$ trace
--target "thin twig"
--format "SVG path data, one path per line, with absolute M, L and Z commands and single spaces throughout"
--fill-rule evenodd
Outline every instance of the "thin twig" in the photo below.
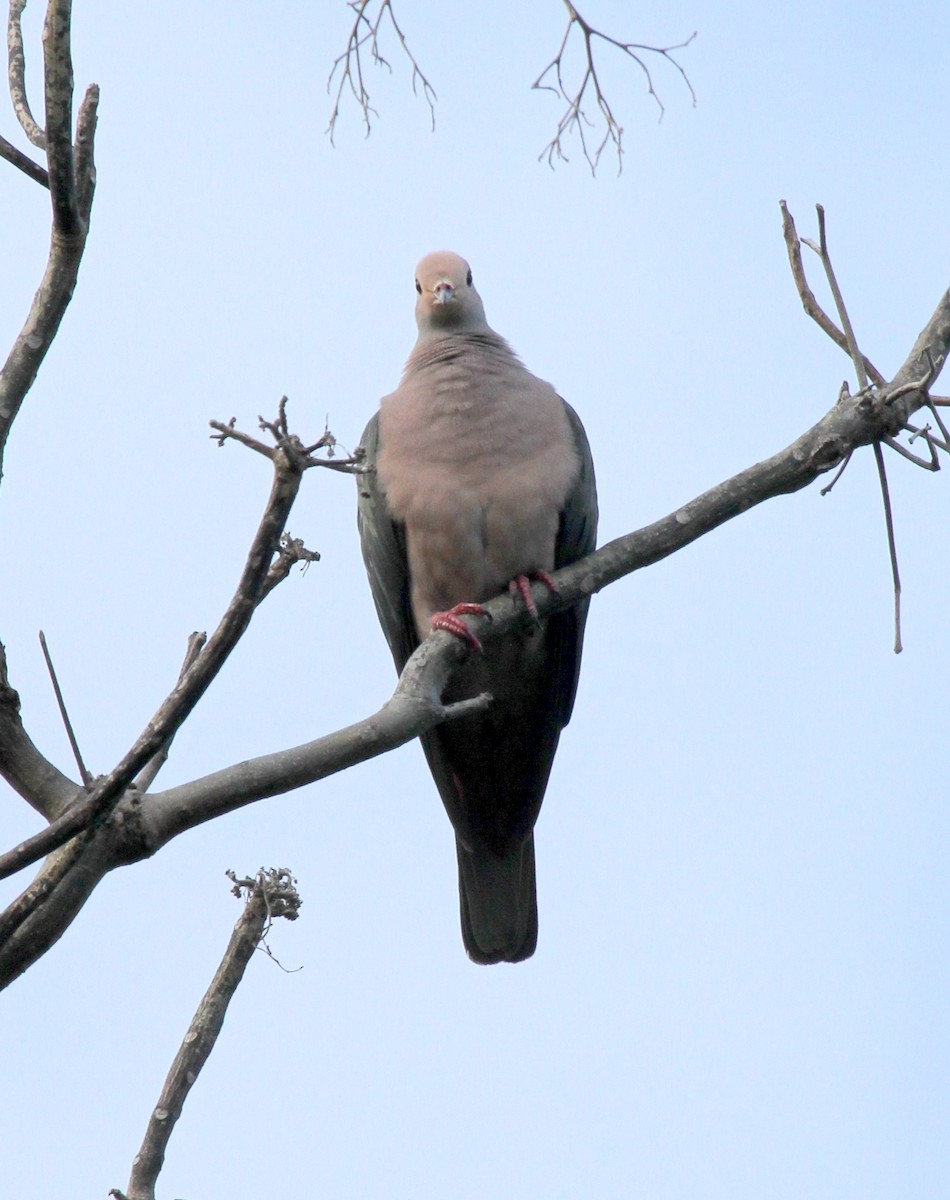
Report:
M 689 46 L 698 34 L 694 31 L 686 40 L 674 45 L 660 47 L 621 41 L 596 29 L 585 20 L 570 0 L 563 0 L 568 13 L 568 22 L 558 51 L 532 85 L 532 89 L 552 92 L 566 103 L 566 108 L 559 121 L 555 135 L 538 157 L 538 161 L 545 159 L 553 170 L 555 160 L 568 161 L 563 144 L 565 137 L 576 130 L 584 157 L 594 175 L 605 147 L 612 144 L 617 156 L 619 175 L 623 165 L 623 128 L 619 123 L 602 88 L 595 60 L 593 43 L 596 38 L 619 50 L 640 68 L 646 81 L 648 95 L 653 97 L 662 119 L 665 108 L 655 88 L 651 72 L 643 56 L 650 54 L 657 55 L 675 68 L 688 88 L 693 105 L 696 106 L 696 94 L 685 70 L 675 57 L 675 53 Z M 581 30 L 586 64 L 579 85 L 568 88 L 565 83 L 563 59 L 575 25 Z M 588 87 L 592 88 L 596 109 L 604 123 L 603 136 L 595 147 L 590 143 L 588 131 L 596 128 L 595 122 L 588 117 L 584 107 Z M 555 82 L 544 82 L 549 75 Z
M 44 132 L 33 118 L 27 95 L 25 81 L 25 59 L 22 35 L 21 18 L 28 0 L 10 0 L 7 31 L 9 89 L 12 103 L 18 122 L 32 145 L 41 150 L 46 150 L 46 138 Z
M 826 334 L 843 350 L 848 351 L 847 337 L 827 315 L 818 303 L 807 281 L 800 249 L 801 240 L 796 229 L 794 220 L 788 209 L 786 202 L 782 200 L 780 204 L 783 220 L 783 232 L 794 282 L 806 314 L 813 319 Z M 883 375 L 868 358 L 863 357 L 864 367 L 872 381 L 879 386 L 886 382 Z
M 65 704 L 63 696 L 48 647 L 44 632 L 39 630 L 39 639 L 65 730 L 84 785 L 88 791 L 94 778 L 85 766 Z
M 371 131 L 372 117 L 378 117 L 377 111 L 372 107 L 364 75 L 362 53 L 367 44 L 373 66 L 383 66 L 392 74 L 391 65 L 378 48 L 381 22 L 387 13 L 405 55 L 412 66 L 411 82 L 414 95 L 421 90 L 430 111 L 431 129 L 435 130 L 435 104 L 438 96 L 419 66 L 396 19 L 391 0 L 379 0 L 379 8 L 374 17 L 366 14 L 375 0 L 348 0 L 349 6 L 356 15 L 344 50 L 334 61 L 327 82 L 327 93 L 330 94 L 335 74 L 340 73 L 333 107 L 326 132 L 333 144 L 343 95 L 348 87 L 361 111 L 366 137 Z
M 898 654 L 902 652 L 901 631 L 901 584 L 897 556 L 891 507 L 882 448 L 880 442 L 875 442 L 873 448 L 880 482 L 885 514 L 889 553 L 892 573 L 894 601 L 894 626 L 895 630 L 894 653 Z
M 829 494 L 837 483 L 850 463 L 853 455 L 853 451 L 849 451 L 842 461 L 831 480 L 826 486 L 820 489 L 820 496 L 825 496 Z
M 189 1093 L 215 1046 L 231 1000 L 243 977 L 247 965 L 275 916 L 295 920 L 299 913 L 300 901 L 293 876 L 287 869 L 259 871 L 256 879 L 236 881 L 233 871 L 227 874 L 235 883 L 233 890 L 239 897 L 246 891 L 245 907 L 233 930 L 225 953 L 210 985 L 197 1009 L 170 1069 L 156 1106 L 151 1115 L 142 1144 L 134 1160 L 126 1193 L 127 1200 L 154 1200 L 156 1182 L 163 1166 L 168 1144 Z
M 349 474 L 361 474 L 364 469 L 363 457 L 357 454 L 340 459 L 334 457 L 338 442 L 327 427 L 317 441 L 307 445 L 295 434 L 289 432 L 286 413 L 288 398 L 283 395 L 279 401 L 277 417 L 272 422 L 259 416 L 258 421 L 261 430 L 270 434 L 276 444 L 272 446 L 236 428 L 236 418 L 232 417 L 227 423 L 215 420 L 209 421 L 209 425 L 215 432 L 211 437 L 221 448 L 229 440 L 234 440 L 272 461 L 279 452 L 288 455 L 301 472 L 317 466 Z M 318 450 L 326 450 L 326 458 L 315 457 Z
M 912 435 L 907 439 L 910 444 L 920 436 L 925 436 L 928 442 L 933 445 L 938 449 L 950 454 L 950 439 L 937 437 L 928 426 L 921 428 L 909 421 L 904 425 L 904 430 Z
M 950 433 L 947 429 L 932 398 L 928 397 L 928 402 L 927 406 L 937 425 L 940 430 L 944 444 L 940 447 L 950 452 Z
M 863 391 L 868 387 L 869 381 L 862 354 L 859 349 L 852 325 L 833 267 L 828 249 L 826 233 L 825 210 L 821 204 L 816 205 L 819 228 L 819 246 L 810 239 L 802 239 L 802 242 L 817 253 L 821 259 L 842 325 L 848 350 L 855 368 L 859 390 Z
M 138 774 L 132 785 L 143 794 L 149 790 L 158 774 L 167 761 L 173 739 L 171 736 Z M 185 655 L 176 681 L 180 684 L 200 654 L 207 641 L 207 633 L 195 631 L 190 634 L 187 642 Z
M 883 442 L 917 465 L 934 471 L 940 468 L 933 440 L 926 434 L 931 454 L 930 463 L 914 454 L 891 437 L 880 438 L 873 443 L 884 513 L 891 569 L 891 579 L 894 584 L 894 654 L 900 654 L 903 647 L 901 640 L 901 572 L 897 564 L 897 544 L 894 532 L 894 513 L 891 508 L 890 493 L 884 459 Z M 860 389 L 859 396 L 864 396 L 865 403 L 870 397 L 867 360 L 862 354 L 831 262 L 825 225 L 825 213 L 822 205 L 817 204 L 819 245 L 807 238 L 800 239 L 821 258 L 842 327 L 849 355 L 852 360 Z M 919 392 L 927 399 L 927 389 L 938 372 L 930 348 L 925 347 L 927 358 L 926 376 L 887 388 L 883 401 L 885 407 L 890 407 L 903 397 Z M 794 225 L 783 202 L 783 214 L 794 231 Z
M 926 460 L 913 453 L 894 438 L 889 437 L 882 439 L 883 444 L 894 450 L 899 454 L 916 465 L 933 472 L 940 470 L 940 464 L 937 454 L 937 441 L 930 436 L 929 426 L 922 429 L 915 429 L 912 436 L 909 440 L 913 441 L 918 437 L 923 437 L 930 451 L 930 459 Z

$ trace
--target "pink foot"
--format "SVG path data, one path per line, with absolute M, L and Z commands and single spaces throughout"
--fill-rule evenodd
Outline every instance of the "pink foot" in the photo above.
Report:
M 476 651 L 482 652 L 482 647 L 480 642 L 461 619 L 464 615 L 484 617 L 490 619 L 490 615 L 481 604 L 467 602 L 458 604 L 448 611 L 434 613 L 429 624 L 432 630 L 443 630 L 450 633 L 466 642 Z
M 531 590 L 531 579 L 541 582 L 553 595 L 559 595 L 558 590 L 549 573 L 543 570 L 539 570 L 528 575 L 520 575 L 511 580 L 509 584 L 509 591 L 512 597 L 520 595 L 529 614 L 537 621 L 538 617 L 537 609 Z

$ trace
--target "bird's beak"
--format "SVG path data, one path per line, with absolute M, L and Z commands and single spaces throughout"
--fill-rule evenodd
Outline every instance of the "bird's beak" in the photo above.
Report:
M 452 284 L 446 280 L 440 280 L 433 286 L 433 294 L 435 302 L 442 305 L 447 304 L 453 300 L 455 294 L 455 290 Z

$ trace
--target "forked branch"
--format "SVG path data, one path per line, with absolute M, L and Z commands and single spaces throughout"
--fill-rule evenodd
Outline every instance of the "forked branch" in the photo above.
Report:
M 568 14 L 568 21 L 558 52 L 532 85 L 533 89 L 551 91 L 567 104 L 559 121 L 555 135 L 538 157 L 553 168 L 556 160 L 569 161 L 563 149 L 565 140 L 576 131 L 583 155 L 594 175 L 605 149 L 612 145 L 617 158 L 619 175 L 623 165 L 623 128 L 618 121 L 602 86 L 595 57 L 594 43 L 598 41 L 614 48 L 639 67 L 645 81 L 648 94 L 655 101 L 661 120 L 665 109 L 655 85 L 646 56 L 656 56 L 675 69 L 687 87 L 694 107 L 697 97 L 685 70 L 676 57 L 676 53 L 688 47 L 697 36 L 696 31 L 682 42 L 666 46 L 653 46 L 632 42 L 624 42 L 595 28 L 586 21 L 570 0 L 563 0 Z M 575 28 L 580 29 L 583 48 L 582 69 L 579 82 L 568 83 L 565 57 Z M 591 108 L 596 112 L 595 120 L 588 115 Z
M 302 473 L 293 456 L 279 449 L 273 454 L 274 477 L 267 505 L 231 603 L 213 634 L 119 764 L 106 776 L 100 779 L 81 800 L 49 827 L 0 857 L 0 879 L 35 861 L 78 834 L 106 820 L 137 773 L 169 742 L 206 690 L 245 631 L 259 602 L 299 487 Z M 0 939 L 10 932 L 0 918 Z
M 364 54 L 368 53 L 371 65 L 384 67 L 392 74 L 392 66 L 380 51 L 379 36 L 384 17 L 388 17 L 402 49 L 412 68 L 411 82 L 414 95 L 421 92 L 429 108 L 432 129 L 434 130 L 436 93 L 418 64 L 397 21 L 391 0 L 347 0 L 355 15 L 345 49 L 334 61 L 327 82 L 327 93 L 331 92 L 336 77 L 337 83 L 333 107 L 326 132 L 333 144 L 343 96 L 349 91 L 361 112 L 366 136 L 371 132 L 372 120 L 379 113 L 372 107 L 366 80 Z
M 74 289 L 87 235 L 95 185 L 94 141 L 99 90 L 93 85 L 87 90 L 78 115 L 75 144 L 72 140 L 73 78 L 70 39 L 70 0 L 49 0 L 43 36 L 47 171 L 38 181 L 49 187 L 52 204 L 52 233 L 47 267 L 23 327 L 0 372 L 0 468 L 6 441 L 15 418 L 60 325 Z M 11 8 L 8 35 L 13 39 L 11 86 L 19 119 L 26 129 L 28 110 L 22 82 L 22 40 L 19 34 L 19 17 L 24 4 L 15 0 Z M 39 170 L 25 156 L 2 155 L 37 179 Z
M 874 443 L 874 454 L 882 495 L 893 587 L 894 607 L 894 652 L 902 651 L 901 621 L 901 584 L 891 504 L 882 444 L 891 447 L 903 457 L 926 469 L 934 471 L 939 469 L 938 448 L 948 449 L 945 427 L 927 390 L 939 370 L 930 346 L 924 347 L 928 367 L 920 377 L 887 388 L 880 373 L 861 352 L 832 263 L 827 238 L 825 212 L 822 205 L 816 205 L 819 228 L 819 242 L 799 237 L 786 203 L 782 200 L 783 229 L 793 277 L 805 310 L 819 325 L 851 358 L 860 390 L 859 395 L 870 399 L 873 394 L 884 391 L 886 406 L 892 407 L 903 398 L 913 394 L 930 409 L 944 437 L 944 442 L 931 436 L 928 427 L 922 430 L 908 424 L 906 414 L 903 422 L 892 430 L 885 430 Z M 820 257 L 841 323 L 840 330 L 818 304 L 808 284 L 801 256 L 800 244 L 806 245 Z M 929 460 L 919 458 L 896 440 L 896 433 L 910 429 L 913 437 L 925 436 L 930 453 Z M 827 495 L 837 482 L 850 459 L 850 454 L 821 495 Z M 841 398 L 848 396 L 846 383 Z
M 236 418 L 232 418 L 226 423 L 212 419 L 208 425 L 217 432 L 211 436 L 222 448 L 228 440 L 234 440 L 273 461 L 278 454 L 286 455 L 300 472 L 316 467 L 323 467 L 344 473 L 359 474 L 364 468 L 361 454 L 336 459 L 337 440 L 327 427 L 314 443 L 307 445 L 296 435 L 289 431 L 286 412 L 288 397 L 282 396 L 278 405 L 278 414 L 273 422 L 258 416 L 259 429 L 271 435 L 274 445 L 266 443 L 236 428 Z M 325 457 L 317 457 L 319 451 L 325 451 Z

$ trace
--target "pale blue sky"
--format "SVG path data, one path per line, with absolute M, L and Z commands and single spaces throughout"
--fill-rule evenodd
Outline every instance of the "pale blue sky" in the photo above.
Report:
M 223 871 L 291 866 L 305 901 L 300 922 L 275 931 L 273 948 L 296 975 L 255 960 L 172 1141 L 161 1196 L 530 1197 L 534 1200 L 943 1200 L 950 1192 L 946 743 L 948 480 L 892 460 L 891 483 L 905 591 L 904 655 L 892 655 L 890 576 L 873 459 L 863 452 L 829 498 L 814 489 L 770 503 L 594 599 L 575 718 L 564 736 L 538 829 L 540 936 L 536 957 L 516 967 L 475 968 L 460 945 L 452 834 L 417 746 L 204 827 L 104 883 L 60 944 L 3 996 L 0 1102 L 4 1188 L 10 1195 L 102 1196 L 126 1176 L 166 1070 L 238 916 Z M 349 28 L 346 5 L 211 3 L 196 6 L 75 5 L 76 85 L 101 84 L 98 198 L 75 302 L 9 442 L 2 493 L 0 630 L 33 739 L 66 770 L 71 765 L 35 637 L 46 629 L 89 767 L 105 771 L 125 752 L 173 681 L 191 629 L 213 627 L 229 597 L 270 485 L 262 459 L 206 440 L 208 419 L 234 417 L 248 430 L 287 393 L 294 428 L 353 446 L 380 396 L 394 387 L 413 340 L 413 265 L 428 250 L 451 247 L 469 257 L 491 322 L 583 415 L 597 463 L 604 540 L 648 522 L 790 441 L 831 407 L 850 364 L 802 313 L 787 266 L 777 203 L 786 197 L 803 233 L 814 233 L 814 202 L 826 204 L 832 251 L 862 347 L 887 375 L 896 370 L 949 282 L 944 132 L 950 103 L 950 12 L 941 4 L 583 4 L 590 20 L 640 41 L 698 39 L 682 56 L 699 99 L 695 110 L 677 76 L 655 66 L 667 113 L 660 124 L 636 74 L 609 70 L 611 98 L 626 130 L 625 173 L 535 162 L 560 114 L 554 98 L 528 90 L 562 37 L 561 4 L 400 4 L 400 22 L 439 95 L 435 135 L 392 38 L 393 76 L 371 75 L 379 119 L 367 141 L 351 105 L 328 146 L 326 76 Z M 359 558 L 351 480 L 312 472 L 290 525 L 324 560 L 280 586 L 176 743 L 162 786 L 319 735 L 375 710 L 394 684 Z M 40 276 L 48 241 L 48 201 L 31 181 L 4 166 L 0 342 L 14 338 Z M 37 818 L 4 786 L 0 833 L 6 845 L 36 830 Z

